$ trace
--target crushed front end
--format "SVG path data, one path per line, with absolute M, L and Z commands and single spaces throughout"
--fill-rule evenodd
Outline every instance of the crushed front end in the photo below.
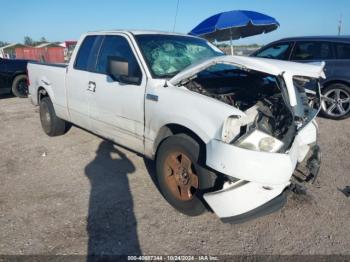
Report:
M 204 199 L 218 216 L 225 222 L 237 223 L 276 211 L 283 206 L 286 201 L 286 189 L 290 188 L 296 192 L 301 189 L 300 182 L 314 181 L 318 174 L 321 161 L 321 152 L 317 142 L 317 125 L 314 119 L 319 111 L 319 100 L 310 107 L 304 90 L 302 81 L 308 82 L 313 81 L 318 84 L 318 80 L 305 78 L 295 78 L 293 82 L 297 104 L 292 107 L 289 99 L 290 95 L 286 86 L 283 76 L 279 76 L 277 82 L 280 92 L 260 100 L 252 107 L 248 108 L 245 112 L 247 116 L 245 120 L 235 117 L 227 119 L 223 125 L 222 138 L 211 140 L 207 145 L 207 165 L 220 173 L 225 175 L 227 179 L 221 190 L 205 194 Z M 317 92 L 319 98 L 319 87 Z
M 214 170 L 224 178 L 221 189 L 203 194 L 204 198 L 211 208 L 225 222 L 241 222 L 250 218 L 270 213 L 282 207 L 286 200 L 285 192 L 287 188 L 299 188 L 297 183 L 304 181 L 313 181 L 317 176 L 320 167 L 321 157 L 320 149 L 317 144 L 317 125 L 314 119 L 318 113 L 320 106 L 320 93 L 319 78 L 323 76 L 323 66 L 315 68 L 304 66 L 304 70 L 310 70 L 304 75 L 297 70 L 281 70 L 277 75 L 278 67 L 274 64 L 270 64 L 273 68 L 269 72 L 265 72 L 260 68 L 273 62 L 258 61 L 257 70 L 234 64 L 218 62 L 214 63 L 181 83 L 190 90 L 205 95 L 237 108 L 244 112 L 244 117 L 233 115 L 227 118 L 222 125 L 221 136 L 210 140 L 206 147 L 206 165 Z M 314 83 L 317 95 L 311 106 L 303 86 Z M 289 65 L 285 62 L 278 65 L 288 69 Z M 294 179 L 292 175 L 297 172 L 301 174 Z M 293 62 L 292 69 L 298 68 Z
M 233 144 L 228 144 L 218 140 L 212 140 L 207 146 L 207 165 L 219 172 L 228 178 L 221 190 L 205 194 L 204 198 L 216 214 L 225 221 L 238 222 L 275 211 L 285 203 L 285 190 L 291 186 L 296 167 L 305 163 L 316 163 L 308 166 L 309 175 L 316 177 L 320 163 L 320 158 L 313 153 L 309 156 L 308 152 L 317 151 L 314 150 L 317 139 L 317 127 L 315 122 L 312 121 L 301 129 L 296 136 L 291 146 L 284 152 L 261 152 L 239 147 Z M 319 157 L 319 148 L 316 154 Z

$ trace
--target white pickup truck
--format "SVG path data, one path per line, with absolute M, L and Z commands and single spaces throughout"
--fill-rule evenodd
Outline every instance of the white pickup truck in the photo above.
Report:
M 106 31 L 83 34 L 68 65 L 52 65 L 29 63 L 28 67 L 30 96 L 33 103 L 40 106 L 40 116 L 42 127 L 48 136 L 64 135 L 71 123 L 81 127 L 156 161 L 156 175 L 160 190 L 166 200 L 179 211 L 188 215 L 200 215 L 208 206 L 224 221 L 237 222 L 274 211 L 284 205 L 286 198 L 285 190 L 295 184 L 294 179 L 309 181 L 317 175 L 320 164 L 320 153 L 317 144 L 317 125 L 314 119 L 318 112 L 319 95 L 311 107 L 305 94 L 304 85 L 314 83 L 315 89 L 319 93 L 319 79 L 325 77 L 323 70 L 324 65 L 310 65 L 259 58 L 226 56 L 214 46 L 202 39 L 186 35 L 144 31 Z M 302 168 L 304 176 L 295 174 Z

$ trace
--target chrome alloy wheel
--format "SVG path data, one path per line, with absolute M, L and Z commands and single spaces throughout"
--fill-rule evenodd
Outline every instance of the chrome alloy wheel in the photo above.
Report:
M 330 116 L 339 117 L 346 115 L 350 110 L 350 94 L 344 90 L 343 89 L 339 89 L 335 88 L 337 89 L 332 89 L 328 91 L 322 96 L 322 100 L 321 105 L 324 112 Z

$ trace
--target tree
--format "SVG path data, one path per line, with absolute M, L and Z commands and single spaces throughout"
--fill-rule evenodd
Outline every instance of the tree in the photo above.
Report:
M 41 37 L 39 41 L 41 43 L 47 43 L 48 42 L 45 37 Z
M 24 44 L 30 46 L 34 46 L 35 44 L 32 38 L 28 36 L 25 36 L 24 39 Z
M 2 47 L 8 45 L 9 43 L 2 41 L 0 41 L 0 47 Z

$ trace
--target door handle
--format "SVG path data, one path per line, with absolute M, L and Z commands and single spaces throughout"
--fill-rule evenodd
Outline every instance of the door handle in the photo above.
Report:
M 150 93 L 146 94 L 146 99 L 157 102 L 158 100 L 158 96 L 153 94 L 148 94 Z
M 93 92 L 95 92 L 96 88 L 96 83 L 92 81 L 89 81 L 87 90 Z

